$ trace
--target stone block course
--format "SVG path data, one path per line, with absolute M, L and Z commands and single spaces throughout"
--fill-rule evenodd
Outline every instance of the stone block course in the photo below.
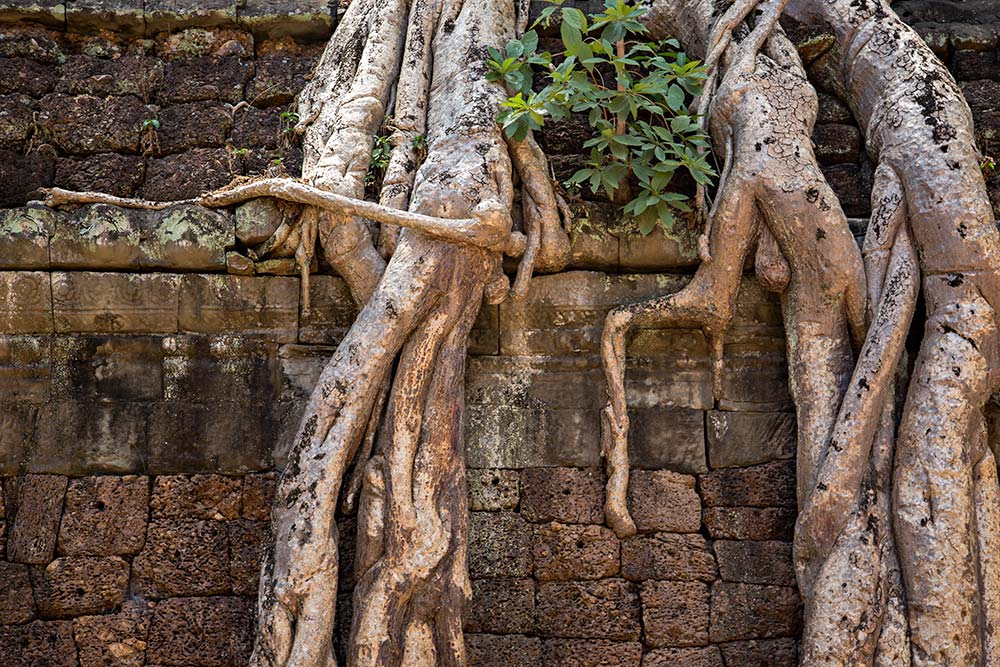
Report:
M 177 331 L 179 276 L 167 274 L 138 274 L 73 271 L 52 273 L 53 318 L 57 332 L 132 333 L 168 333 Z
M 498 469 L 468 469 L 467 474 L 467 480 L 470 510 L 477 511 L 497 511 L 507 509 L 516 509 L 519 501 L 520 472 L 516 470 Z
M 180 596 L 228 594 L 231 590 L 228 533 L 226 524 L 220 521 L 172 520 L 162 522 L 154 520 L 149 526 L 145 546 L 132 563 L 133 588 L 141 595 L 156 599 Z
M 156 605 L 149 630 L 146 665 L 210 667 L 237 667 L 246 663 L 252 648 L 252 635 L 255 627 L 253 601 L 244 597 L 198 597 L 169 599 Z
M 49 274 L 42 272 L 5 272 L 0 272 L 0 329 L 8 334 L 41 333 L 51 332 L 53 327 L 52 318 L 52 296 Z
M 36 618 L 37 613 L 33 597 L 29 573 L 29 566 L 25 564 L 0 561 L 0 626 L 7 625 L 24 624 Z
M 717 575 L 716 563 L 706 539 L 698 534 L 655 533 L 648 535 L 640 535 L 623 541 L 621 554 L 622 564 L 622 575 L 627 579 L 635 581 L 662 579 L 685 581 L 713 581 Z
M 538 583 L 536 615 L 538 632 L 543 636 L 570 638 L 593 638 L 620 641 L 637 641 L 641 634 L 639 598 L 634 584 L 620 579 L 605 579 L 593 582 L 542 582 Z
M 149 498 L 149 479 L 144 476 L 97 476 L 70 480 L 65 494 L 65 505 L 60 526 L 57 550 L 60 555 L 134 555 L 140 551 L 145 541 Z
M 520 514 L 506 512 L 471 512 L 470 517 L 470 525 L 468 554 L 470 575 L 475 578 L 500 577 L 529 577 L 532 569 L 532 558 L 531 535 L 529 527 Z
M 801 629 L 801 603 L 797 589 L 791 587 L 722 582 L 718 582 L 712 588 L 711 613 L 711 641 L 718 642 L 763 638 L 796 637 Z
M 67 556 L 55 559 L 46 566 L 34 566 L 31 570 L 31 579 L 40 617 L 54 619 L 106 613 L 120 606 L 126 595 L 129 578 L 129 563 L 118 556 L 97 557 L 89 556 Z
M 794 587 L 796 583 L 795 574 L 792 562 L 792 546 L 790 542 L 741 540 L 716 540 L 713 545 L 719 566 L 720 577 L 723 581 L 776 585 Z
M 138 602 L 126 602 L 120 612 L 114 615 L 84 616 L 73 620 L 73 632 L 81 667 L 143 667 L 153 603 Z
M 12 521 L 7 542 L 7 559 L 14 562 L 43 565 L 49 563 L 53 557 L 67 483 L 66 477 L 55 475 L 26 475 L 13 482 L 8 481 L 5 485 L 8 521 Z
M 132 211 L 102 204 L 84 205 L 71 215 L 56 218 L 50 242 L 50 255 L 53 268 L 68 269 L 137 270 L 140 266 L 141 232 L 138 221 L 142 214 Z
M 507 635 L 469 634 L 465 637 L 469 667 L 535 667 L 539 664 L 541 653 L 541 640 L 536 637 L 530 637 L 522 635 Z
M 782 639 L 739 641 L 720 644 L 720 648 L 727 665 L 738 665 L 742 667 L 794 667 L 798 664 L 796 640 L 788 638 Z
M 253 64 L 243 59 L 232 57 L 216 57 L 206 56 L 171 61 L 164 66 L 163 81 L 157 100 L 161 105 L 203 101 L 219 101 L 236 104 L 243 99 L 243 90 L 253 71 Z
M 651 651 L 644 656 L 642 662 L 642 667 L 724 667 L 721 654 L 717 646 L 707 646 L 698 648 L 668 648 Z M 735 662 L 730 664 L 743 666 L 743 663 Z
M 646 645 L 653 648 L 670 647 L 693 647 L 705 645 L 709 640 L 709 589 L 707 584 L 696 582 L 650 582 L 642 583 L 641 589 L 642 603 L 643 639 Z
M 794 458 L 797 435 L 794 413 L 776 412 L 729 412 L 713 410 L 707 416 L 707 435 L 709 464 L 712 468 L 743 467 L 777 460 Z
M 600 470 L 592 468 L 528 468 L 523 470 L 521 484 L 522 489 L 521 514 L 529 521 L 538 523 L 556 521 L 563 523 L 604 524 L 604 477 Z
M 467 633 L 514 634 L 522 633 L 529 634 L 533 632 L 535 621 L 535 582 L 531 579 L 501 579 L 481 579 L 472 581 L 472 600 L 466 610 L 464 628 Z
M 0 211 L 0 269 L 47 269 L 49 265 L 49 237 L 62 214 L 45 207 L 31 206 Z
M 130 197 L 134 195 L 143 182 L 145 171 L 145 163 L 142 157 L 115 153 L 101 153 L 81 158 L 56 158 L 53 183 L 56 187 L 76 191 L 96 191 L 122 197 Z
M 620 642 L 601 640 L 577 640 L 547 639 L 542 642 L 541 666 L 546 667 L 639 667 L 642 657 L 642 644 L 638 642 Z
M 790 507 L 772 508 L 737 507 L 706 507 L 703 511 L 703 521 L 710 537 L 717 539 L 750 540 L 777 540 L 792 541 L 794 526 L 797 514 L 795 509 Z
M 76 476 L 103 473 L 133 474 L 142 472 L 146 440 L 148 411 L 145 404 L 138 402 L 125 402 L 99 399 L 85 400 L 60 399 L 49 402 L 39 409 L 33 441 L 46 445 L 33 447 L 25 457 L 25 467 L 29 472 L 63 474 Z
M 567 525 L 554 523 L 534 526 L 533 558 L 534 562 L 534 578 L 540 581 L 562 581 L 599 579 L 616 576 L 619 572 L 620 547 L 618 539 L 612 531 L 604 526 L 590 525 Z
M 700 477 L 700 487 L 703 504 L 707 507 L 795 507 L 795 469 L 793 461 L 779 461 L 751 467 L 715 470 Z
M 139 152 L 142 124 L 149 114 L 141 99 L 133 96 L 114 96 L 103 98 L 90 95 L 69 96 L 53 92 L 40 100 L 40 109 L 37 122 L 46 139 L 61 150 L 76 155 L 88 155 L 106 152 L 134 154 Z
M 160 475 L 155 478 L 150 505 L 152 520 L 183 519 L 213 520 L 218 521 L 235 519 L 239 516 L 242 500 L 242 481 L 238 478 L 207 474 L 189 475 Z
M 245 334 L 255 334 L 277 342 L 294 342 L 297 337 L 298 313 L 298 281 L 293 278 L 207 275 L 186 275 L 181 278 L 179 297 L 179 324 L 182 331 L 205 333 L 239 332 Z
M 667 470 L 632 470 L 629 477 L 628 496 L 628 504 L 631 515 L 639 532 L 663 532 L 694 533 L 700 529 L 701 519 L 701 502 L 695 487 L 695 480 L 693 476 L 680 474 Z
M 73 636 L 73 623 L 69 621 L 35 621 L 24 625 L 0 625 L 0 644 L 3 648 L 4 667 L 78 667 Z

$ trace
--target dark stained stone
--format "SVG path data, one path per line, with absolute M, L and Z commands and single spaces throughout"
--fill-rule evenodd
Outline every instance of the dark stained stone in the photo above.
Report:
M 228 535 L 225 522 L 169 519 L 163 521 L 155 520 L 149 525 L 145 546 L 133 562 L 133 588 L 143 596 L 160 599 L 175 596 L 224 594 L 231 592 Z
M 717 642 L 761 638 L 796 637 L 801 629 L 801 603 L 797 589 L 791 587 L 722 582 L 713 585 L 711 609 L 711 640 Z
M 528 525 L 518 513 L 506 512 L 472 512 L 470 516 L 469 551 L 469 570 L 473 578 L 499 577 L 525 577 L 531 575 L 531 534 Z
M 539 634 L 550 637 L 609 639 L 621 641 L 637 640 L 641 632 L 638 595 L 633 584 L 619 579 L 606 579 L 593 582 L 542 582 L 538 584 L 536 615 Z
M 658 582 L 650 581 L 642 584 L 641 592 L 644 635 L 645 644 L 654 648 L 667 647 L 683 647 L 700 646 L 708 643 L 709 635 L 709 592 L 707 584 L 696 582 Z
M 535 606 L 535 584 L 532 579 L 487 579 L 473 580 L 472 585 L 473 594 L 471 603 L 467 606 L 464 624 L 464 628 L 467 633 L 481 633 L 504 634 L 531 633 L 534 628 Z
M 48 563 L 53 557 L 67 483 L 66 477 L 55 475 L 26 475 L 14 484 L 16 501 L 13 507 L 8 507 L 8 521 L 13 509 L 14 516 L 7 543 L 7 553 L 8 559 L 15 562 L 44 565 Z
M 245 597 L 197 597 L 168 599 L 156 605 L 149 632 L 146 665 L 165 665 L 207 667 L 238 667 L 245 665 L 250 653 L 255 625 L 253 600 Z
M 558 521 L 562 523 L 600 524 L 604 522 L 604 477 L 600 470 L 592 468 L 529 468 L 522 471 L 521 488 L 521 512 L 528 521 L 535 522 Z
M 36 617 L 36 610 L 29 575 L 29 566 L 25 564 L 13 563 L 0 560 L 0 625 L 27 623 Z
M 36 621 L 25 625 L 0 625 L 0 645 L 3 649 L 2 658 L 4 667 L 77 667 L 76 652 L 73 637 L 73 624 L 69 621 L 58 621 L 52 622 Z
M 698 534 L 655 533 L 648 535 L 639 535 L 622 542 L 622 574 L 625 578 L 636 581 L 655 579 L 686 581 L 713 581 L 717 572 L 714 558 L 704 537 Z
M 467 634 L 465 638 L 468 657 L 468 667 L 538 667 L 541 651 L 541 640 L 536 637 L 530 637 L 518 635 Z
M 642 644 L 638 642 L 620 642 L 601 640 L 560 639 L 545 639 L 542 645 L 541 666 L 546 667 L 639 667 L 642 656 Z

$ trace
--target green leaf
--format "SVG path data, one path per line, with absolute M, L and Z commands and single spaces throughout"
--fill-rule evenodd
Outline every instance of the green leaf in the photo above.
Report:
M 538 36 L 537 32 L 533 30 L 529 30 L 523 34 L 520 41 L 521 41 L 523 48 L 523 53 L 530 54 L 534 52 L 538 45 Z
M 581 62 L 585 61 L 593 57 L 593 51 L 583 40 L 581 30 L 564 21 L 560 29 L 563 42 L 566 47 L 566 53 Z
M 587 31 L 587 20 L 582 11 L 576 8 L 569 7 L 561 9 L 563 23 L 571 26 L 582 32 Z
M 684 106 L 685 94 L 683 89 L 679 86 L 671 85 L 668 92 L 666 101 L 669 108 L 677 113 L 682 110 Z

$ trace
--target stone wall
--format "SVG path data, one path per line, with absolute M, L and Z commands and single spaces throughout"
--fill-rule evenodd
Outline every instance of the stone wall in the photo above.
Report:
M 244 252 L 259 232 L 253 216 L 178 206 L 157 213 L 88 206 L 64 213 L 25 204 L 32 189 L 51 184 L 173 200 L 275 164 L 294 172 L 297 157 L 281 118 L 335 22 L 335 3 L 268 0 L 71 0 L 60 2 L 0 0 L 0 98 L 0 207 L 0 266 L 0 667 L 243 667 L 252 633 L 258 556 L 266 541 L 269 498 L 305 399 L 355 312 L 342 281 L 320 264 L 311 284 L 312 313 L 302 314 L 299 282 L 286 263 L 252 263 Z M 483 307 L 470 342 L 466 389 L 473 601 L 465 617 L 471 667 L 792 667 L 802 617 L 789 555 L 794 517 L 794 419 L 785 379 L 784 341 L 778 304 L 750 278 L 742 285 L 736 322 L 726 341 L 722 397 L 713 401 L 704 337 L 689 331 L 641 330 L 631 343 L 628 375 L 633 470 L 630 503 L 641 533 L 621 542 L 604 525 L 598 414 L 604 398 L 598 346 L 604 315 L 611 306 L 680 288 L 694 261 L 683 245 L 665 238 L 573 236 L 573 271 L 535 279 L 526 301 Z M 895 4 L 952 67 L 969 96 L 983 149 L 1000 158 L 1000 71 L 997 12 L 991 1 L 904 0 Z M 871 169 L 859 131 L 824 79 L 820 36 L 790 25 L 821 91 L 821 116 L 815 135 L 819 157 L 849 216 L 867 216 Z M 561 175 L 571 173 L 581 153 L 581 126 L 566 122 L 541 137 Z M 350 605 L 354 519 L 342 516 L 341 653 Z M 591 202 L 584 215 L 613 223 L 610 208 Z M 142 121 L 160 120 L 154 143 Z M 1000 195 L 1000 178 L 991 178 L 991 194 Z

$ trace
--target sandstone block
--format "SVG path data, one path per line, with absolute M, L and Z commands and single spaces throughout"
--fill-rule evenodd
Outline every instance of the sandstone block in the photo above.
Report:
M 667 470 L 633 470 L 630 474 L 628 492 L 629 510 L 639 532 L 656 531 L 686 533 L 695 533 L 700 529 L 701 517 L 701 502 L 696 490 L 694 477 L 677 473 Z
M 140 53 L 120 53 L 117 49 L 113 57 L 103 57 L 87 54 L 76 54 L 61 65 L 59 69 L 60 78 L 55 83 L 56 92 L 74 95 L 91 95 L 97 97 L 131 95 L 141 98 L 149 98 L 159 85 L 162 74 L 162 63 L 156 58 Z M 100 3 L 111 5 L 104 0 L 84 0 L 93 4 Z M 119 2 L 128 3 L 136 0 L 115 0 Z
M 642 656 L 642 644 L 638 642 L 618 642 L 602 640 L 548 639 L 543 641 L 541 663 L 545 667 L 639 667 Z
M 824 176 L 837 197 L 846 215 L 853 217 L 868 217 L 870 213 L 871 176 L 870 172 L 849 164 L 839 164 L 835 165 L 822 167 Z
M 707 584 L 696 582 L 644 582 L 641 589 L 644 636 L 645 643 L 653 648 L 670 647 L 688 647 L 706 645 L 709 639 L 709 590 Z
M 145 546 L 133 562 L 133 581 L 135 590 L 146 597 L 159 599 L 176 596 L 225 594 L 231 591 L 228 536 L 225 523 L 217 521 L 198 521 L 172 519 L 162 522 L 154 520 L 149 526 Z
M 0 211 L 0 269 L 47 269 L 49 265 L 49 238 L 61 214 L 45 207 L 31 206 Z
M 712 468 L 743 467 L 780 459 L 794 458 L 797 437 L 795 414 L 779 412 L 730 412 L 713 410 L 708 413 L 708 451 L 709 463 Z
M 597 579 L 615 576 L 619 573 L 619 541 L 611 530 L 603 526 L 589 525 L 567 525 L 554 523 L 534 527 L 534 545 L 533 550 L 535 578 L 540 581 L 550 580 L 559 581 Z
M 684 581 L 713 581 L 716 576 L 716 567 L 714 558 L 704 537 L 698 534 L 655 533 L 648 535 L 639 535 L 622 542 L 622 575 L 630 580 L 662 579 Z
M 142 183 L 145 172 L 145 166 L 143 158 L 137 155 L 124 155 L 116 153 L 102 153 L 80 158 L 67 157 L 55 159 L 54 186 L 75 191 L 85 191 L 100 192 L 122 197 L 132 197 Z
M 801 628 L 801 602 L 797 590 L 791 587 L 719 582 L 713 586 L 711 609 L 711 641 L 716 642 L 751 639 L 797 636 Z
M 46 333 L 52 331 L 52 305 L 49 275 L 42 272 L 19 272 L 0 272 L 0 330 L 8 334 L 35 333 Z
M 552 637 L 607 639 L 621 641 L 638 640 L 641 632 L 639 616 L 639 601 L 634 585 L 619 579 L 606 579 L 593 582 L 542 582 L 538 584 L 537 603 L 537 627 L 540 635 Z
M 33 564 L 47 564 L 53 557 L 67 482 L 67 478 L 56 475 L 38 475 L 30 474 L 18 479 L 17 483 L 8 482 L 6 491 L 8 498 L 15 497 L 14 506 L 7 508 L 9 522 L 13 510 L 13 520 L 8 537 L 7 556 L 10 561 Z
M 0 400 L 10 402 L 41 403 L 49 400 L 52 381 L 52 340 L 51 336 L 33 335 L 0 335 Z M 0 443 L 5 436 L 0 435 Z
M 651 468 L 664 468 L 693 473 L 706 471 L 704 421 L 704 412 L 696 409 L 659 407 L 655 408 L 633 408 L 629 410 L 630 420 L 629 441 L 634 466 Z
M 528 637 L 521 635 L 504 635 L 470 634 L 465 636 L 469 667 L 536 667 L 539 662 L 541 650 L 541 640 L 536 637 Z
M 464 628 L 466 632 L 501 634 L 531 633 L 534 629 L 535 603 L 535 583 L 530 579 L 481 579 L 472 581 L 473 598 L 465 614 Z
M 243 479 L 241 506 L 241 516 L 246 519 L 265 521 L 270 519 L 272 505 L 278 479 L 276 473 L 247 474 Z
M 253 602 L 249 598 L 235 597 L 209 597 L 205 598 L 181 598 L 166 600 L 156 605 L 149 632 L 146 664 L 234 667 L 245 664 L 252 648 L 252 639 L 255 626 Z
M 235 235 L 240 242 L 249 247 L 257 246 L 267 240 L 282 223 L 292 223 L 300 212 L 299 208 L 290 206 L 271 198 L 256 198 L 235 207 Z M 248 137 L 234 137 L 232 142 L 239 147 L 257 144 Z M 240 127 L 239 121 L 247 116 L 248 111 L 238 114 L 237 131 Z M 247 123 L 255 127 L 258 123 Z M 277 116 L 274 112 L 269 114 L 269 116 Z M 266 112 L 256 112 L 262 114 Z
M 838 123 L 848 123 L 852 122 L 853 116 L 848 106 L 837 97 L 828 93 L 818 93 L 819 107 L 817 119 L 817 124 Z
M 797 511 L 792 508 L 713 507 L 706 507 L 703 512 L 703 521 L 710 537 L 717 539 L 750 540 L 779 540 L 788 541 L 792 540 Z
M 152 213 L 146 220 L 142 230 L 142 243 L 140 247 L 140 264 L 145 269 L 168 269 L 174 271 L 223 271 L 226 267 L 226 248 L 235 244 L 234 226 L 231 216 L 202 207 L 191 205 L 180 205 Z
M 521 486 L 522 491 L 521 512 L 528 521 L 540 523 L 554 521 L 565 523 L 604 524 L 604 477 L 600 470 L 593 468 L 529 468 L 522 471 Z
M 149 490 L 148 478 L 143 476 L 98 476 L 73 479 L 68 484 L 57 546 L 59 555 L 131 555 L 139 552 L 144 544 L 148 512 Z
M 40 615 L 44 618 L 71 618 L 76 616 L 105 613 L 113 610 L 121 604 L 125 598 L 129 577 L 129 563 L 118 557 L 67 556 L 58 558 L 45 566 L 34 566 L 31 571 L 31 579 Z
M 798 663 L 796 642 L 793 638 L 783 639 L 740 641 L 720 644 L 720 648 L 727 665 L 740 665 L 740 667 L 795 667 Z
M 996 51 L 986 52 L 967 50 L 962 50 L 955 53 L 952 65 L 954 75 L 959 80 L 972 80 L 989 79 L 995 81 L 1000 81 L 1000 56 Z
M 269 522 L 261 521 L 238 520 L 227 523 L 230 552 L 229 572 L 234 594 L 255 596 L 257 592 L 261 567 L 261 559 L 269 542 L 272 538 Z
M 21 471 L 21 466 L 24 460 L 26 452 L 31 448 L 38 409 L 31 404 L 19 403 L 0 403 L 0 474 L 14 475 Z M 5 548 L 5 541 L 6 531 L 0 526 L 0 554 Z M 2 523 L 2 516 L 0 516 L 0 524 Z
M 694 267 L 698 264 L 696 240 L 692 238 L 684 238 L 686 230 L 684 223 L 679 223 L 677 227 L 680 238 L 670 237 L 658 226 L 648 236 L 624 235 L 621 240 L 619 259 L 619 271 L 626 272 L 666 271 Z
M 246 88 L 246 98 L 253 105 L 259 107 L 271 107 L 290 103 L 305 85 L 305 78 L 315 65 L 316 59 L 311 57 L 301 57 L 283 53 L 267 54 L 257 58 L 254 63 L 254 75 Z
M 497 511 L 507 509 L 515 509 L 519 501 L 519 492 L 520 474 L 518 470 L 496 469 L 468 469 L 467 474 L 467 479 L 470 509 L 474 511 Z
M 232 145 L 238 149 L 277 149 L 279 140 L 284 130 L 279 109 L 262 109 L 255 106 L 241 108 L 235 112 L 232 131 L 229 138 Z M 255 200 L 251 200 L 237 207 L 237 215 L 241 209 L 255 209 L 266 208 L 277 213 L 278 207 L 275 200 L 270 198 L 261 198 Z M 252 241 L 240 240 L 250 247 L 263 242 L 278 225 L 274 225 L 262 238 L 259 231 L 251 236 Z M 260 224 L 266 221 L 275 222 L 282 217 L 280 213 L 276 216 L 268 216 L 269 220 L 259 220 Z M 300 209 L 293 206 L 287 206 L 288 213 L 297 213 Z M 260 59 L 255 62 L 255 68 L 259 67 Z
M 469 556 L 469 570 L 472 577 L 476 578 L 499 577 L 528 577 L 531 572 L 531 534 L 528 526 L 519 514 L 504 512 L 473 512 L 470 516 Z
M 969 50 L 986 52 L 995 49 L 997 45 L 997 36 L 994 26 L 963 23 L 951 24 L 949 31 L 951 43 L 955 50 Z
M 155 478 L 150 506 L 152 519 L 205 519 L 218 521 L 237 518 L 240 512 L 242 497 L 241 479 L 211 474 L 198 474 L 193 476 L 177 475 L 161 475 Z
M 642 667 L 725 667 L 718 646 L 708 646 L 698 648 L 668 648 L 651 651 L 643 657 Z M 729 663 L 741 666 L 745 663 L 737 662 Z
M 719 469 L 701 476 L 701 487 L 702 501 L 706 507 L 787 507 L 792 508 L 796 507 L 795 488 L 795 473 L 794 462 L 780 461 L 746 468 Z
M 29 565 L 0 561 L 0 626 L 5 625 L 24 624 L 34 619 L 37 613 L 33 597 L 29 573 Z
M 126 602 L 119 614 L 98 616 L 86 616 L 73 619 L 73 631 L 81 667 L 143 667 L 146 644 L 153 604 L 137 602 Z
M 98 269 L 104 271 L 119 269 L 135 270 L 139 268 L 139 262 L 141 238 L 140 221 L 146 212 L 124 209 L 103 204 L 85 205 L 70 216 L 60 218 L 55 221 L 50 246 L 51 263 L 54 268 L 77 269 Z
M 718 540 L 713 544 L 718 561 L 721 579 L 725 581 L 786 586 L 795 586 L 796 582 L 794 569 L 792 563 L 792 543 L 778 541 Z
M 146 435 L 147 407 L 141 402 L 123 402 L 97 399 L 80 401 L 61 399 L 49 403 L 40 408 L 36 428 L 35 441 L 45 445 L 33 448 L 26 458 L 27 469 L 32 472 L 78 475 L 117 473 L 135 473 L 142 472 Z
M 854 125 L 835 123 L 815 125 L 812 137 L 818 162 L 825 165 L 844 163 L 856 163 L 859 157 L 862 143 L 860 130 Z
M 100 30 L 113 30 L 117 33 L 136 35 L 142 35 L 144 30 L 143 0 L 73 0 L 66 5 L 67 31 L 83 34 Z
M 121 401 L 154 400 L 162 397 L 162 365 L 163 355 L 161 338 L 152 336 L 76 335 L 54 337 L 52 348 L 52 395 L 61 399 L 92 399 Z
M 299 343 L 338 345 L 353 323 L 358 312 L 346 283 L 338 276 L 315 275 L 310 278 L 310 313 L 300 313 L 298 336 Z
M 259 335 L 278 342 L 294 342 L 297 336 L 298 314 L 298 281 L 292 278 L 272 277 L 267 278 L 226 275 L 185 275 L 180 284 L 179 324 L 182 331 L 213 333 L 234 332 Z
M 325 40 L 330 34 L 336 21 L 336 9 L 331 14 L 331 5 L 324 0 L 291 1 L 287 0 L 248 0 L 239 10 L 239 24 L 250 31 L 259 38 L 278 38 L 292 36 L 302 39 L 315 40 Z
M 0 646 L 4 647 L 4 667 L 77 667 L 76 650 L 74 643 L 72 621 L 58 621 L 52 622 L 36 621 L 25 625 L 0 625 Z
M 74 271 L 70 272 L 53 272 L 52 277 L 53 315 L 57 332 L 144 333 L 168 333 L 177 331 L 178 311 L 178 287 L 181 276 L 166 274 L 136 274 Z

